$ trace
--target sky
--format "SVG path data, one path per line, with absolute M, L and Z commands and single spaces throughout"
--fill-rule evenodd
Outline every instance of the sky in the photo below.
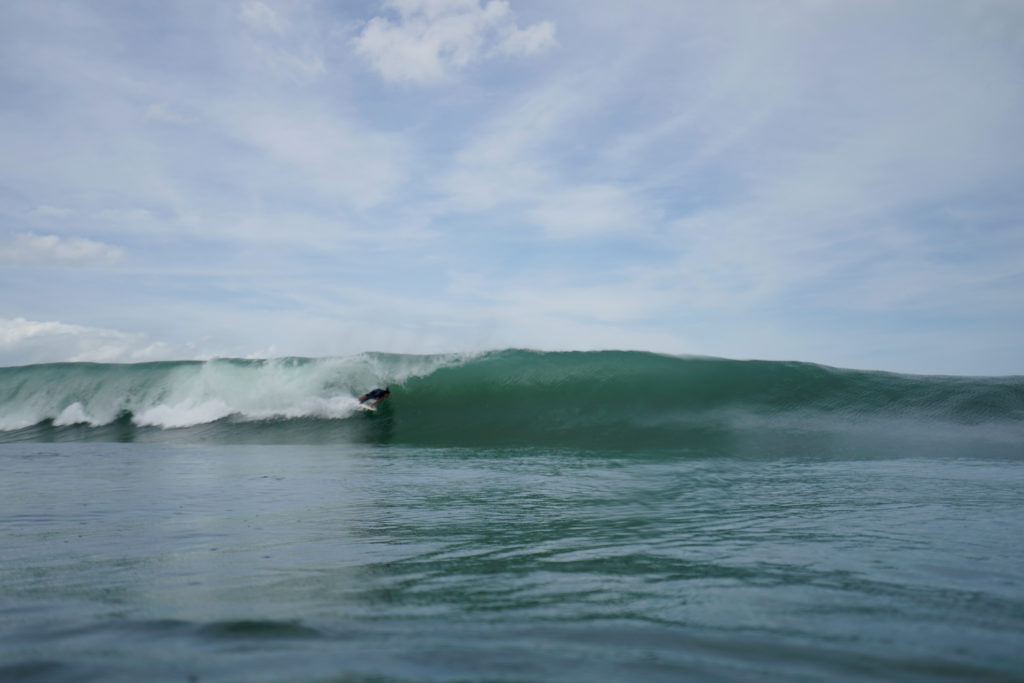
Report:
M 912 373 L 984 375 L 1024 374 L 1024 3 L 1014 0 L 233 0 L 11 0 L 0 4 L 0 366 L 59 361 L 129 362 L 209 357 L 338 356 L 368 351 L 435 353 L 505 348 L 646 350 L 670 354 L 789 360 Z

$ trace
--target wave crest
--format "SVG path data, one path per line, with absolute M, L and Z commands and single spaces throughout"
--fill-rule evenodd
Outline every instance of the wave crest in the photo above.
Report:
M 804 363 L 685 358 L 638 352 L 543 352 L 507 350 L 469 356 L 424 356 L 370 353 L 346 358 L 190 361 L 134 364 L 72 363 L 0 368 L 0 436 L 1 440 L 147 438 L 160 431 L 166 439 L 212 438 L 231 442 L 269 439 L 325 442 L 358 439 L 415 444 L 462 445 L 508 445 L 653 446 L 676 445 L 709 433 L 749 428 L 796 429 L 865 429 L 870 422 L 901 420 L 906 424 L 943 424 L 957 428 L 983 425 L 992 432 L 1009 430 L 1017 439 L 1024 419 L 1024 378 L 927 377 L 845 370 Z M 391 384 L 393 395 L 375 414 L 358 410 L 357 396 L 371 388 Z

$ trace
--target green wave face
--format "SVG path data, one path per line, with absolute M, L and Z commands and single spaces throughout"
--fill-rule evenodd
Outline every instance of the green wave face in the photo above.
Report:
M 684 358 L 637 352 L 543 352 L 508 350 L 473 356 L 430 356 L 371 354 L 335 359 L 218 360 L 137 364 L 51 364 L 0 369 L 0 440 L 161 440 L 237 442 L 301 442 L 364 441 L 419 445 L 532 445 L 631 448 L 677 447 L 708 442 L 751 429 L 802 431 L 869 430 L 881 424 L 928 430 L 923 425 L 981 429 L 1011 439 L 1018 438 L 1024 416 L 1024 378 L 927 377 L 844 370 L 804 363 Z M 373 387 L 391 385 L 392 395 L 374 412 L 360 411 L 356 397 Z
M 1020 424 L 1024 411 L 1024 382 L 1019 378 L 977 378 L 911 377 L 887 373 L 850 371 L 797 362 L 738 361 L 706 358 L 683 358 L 636 352 L 581 352 L 547 353 L 507 350 L 408 381 L 393 402 L 394 433 L 409 443 L 599 446 L 648 448 L 700 444 L 748 429 L 817 430 L 862 429 L 869 423 L 936 423 L 954 426 Z

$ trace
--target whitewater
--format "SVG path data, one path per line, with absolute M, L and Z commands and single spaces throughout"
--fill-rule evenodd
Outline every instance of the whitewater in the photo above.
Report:
M 631 351 L 555 352 L 510 349 L 471 354 L 421 355 L 370 353 L 338 358 L 221 359 L 130 364 L 62 363 L 0 368 L 0 680 L 343 681 L 987 681 L 1017 680 L 1024 667 L 1024 377 L 927 376 L 836 368 L 809 363 L 672 356 Z M 392 395 L 374 411 L 359 410 L 357 396 L 387 385 Z
M 285 358 L 265 360 L 218 359 L 203 361 L 157 362 L 133 364 L 67 363 L 0 368 L 0 430 L 15 430 L 47 421 L 58 427 L 75 424 L 102 426 L 126 418 L 140 426 L 170 428 L 191 426 L 233 417 L 245 420 L 288 419 L 307 417 L 334 419 L 351 416 L 358 404 L 356 397 L 386 376 L 398 382 L 455 361 L 450 357 L 405 357 L 367 354 L 355 357 L 334 359 Z

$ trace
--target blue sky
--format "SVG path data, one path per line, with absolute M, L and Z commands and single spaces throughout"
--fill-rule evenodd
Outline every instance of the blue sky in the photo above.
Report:
M 622 348 L 742 358 L 796 359 L 850 367 L 951 374 L 1024 374 L 1024 5 L 1014 0 L 786 1 L 402 0 L 46 1 L 0 3 L 0 364 L 77 360 L 124 361 L 221 356 L 342 355 L 368 350 L 426 353 L 520 347 L 551 349 Z

